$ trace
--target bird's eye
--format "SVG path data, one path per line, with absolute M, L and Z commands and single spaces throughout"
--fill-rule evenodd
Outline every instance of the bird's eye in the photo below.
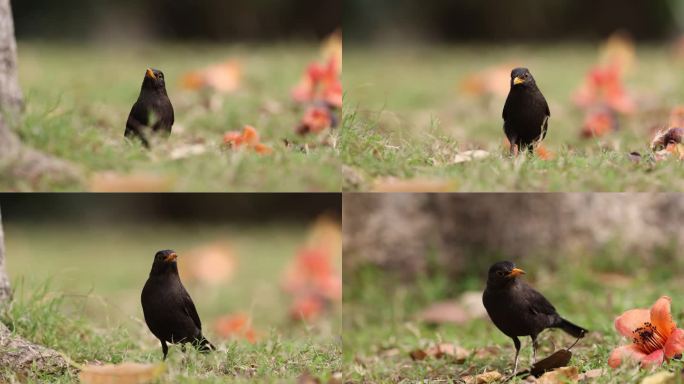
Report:
M 505 272 L 503 271 L 497 271 L 497 275 L 501 277 L 505 276 Z

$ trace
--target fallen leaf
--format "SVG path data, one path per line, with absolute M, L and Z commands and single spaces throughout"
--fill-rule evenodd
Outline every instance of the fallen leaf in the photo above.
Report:
M 89 365 L 84 367 L 79 374 L 79 380 L 85 384 L 142 384 L 151 382 L 159 378 L 165 372 L 165 366 L 163 363 L 155 364 L 121 363 L 116 365 Z
M 465 376 L 460 378 L 466 384 L 488 384 L 493 383 L 503 378 L 502 374 L 497 371 L 486 372 L 475 376 Z
M 595 379 L 600 377 L 606 373 L 606 371 L 605 370 L 601 368 L 597 368 L 580 374 L 579 379 L 581 381 L 586 381 Z
M 566 349 L 562 349 L 557 351 L 548 357 L 537 362 L 531 367 L 530 372 L 533 376 L 538 377 L 542 376 L 545 373 L 553 370 L 559 368 L 566 367 L 570 360 L 572 356 L 572 352 Z
M 450 181 L 432 179 L 401 179 L 390 177 L 376 180 L 372 189 L 373 192 L 384 193 L 412 193 L 431 192 L 436 193 L 455 191 L 455 184 Z
M 467 151 L 456 154 L 453 160 L 453 164 L 457 164 L 469 162 L 476 160 L 484 159 L 490 156 L 489 152 L 482 150 L 470 150 L 472 151 Z
M 434 354 L 435 358 L 440 359 L 445 357 L 450 359 L 458 363 L 462 363 L 471 355 L 471 351 L 459 346 L 449 343 L 442 343 L 436 346 L 436 350 Z
M 562 367 L 546 373 L 536 380 L 535 384 L 564 384 L 573 382 L 577 382 L 579 378 L 579 372 L 577 367 Z
M 684 136 L 684 128 L 675 127 L 659 131 L 655 136 L 651 143 L 651 147 L 653 151 L 657 151 L 665 149 L 672 145 L 681 144 Z
M 421 349 L 417 349 L 410 352 L 409 355 L 414 361 L 421 361 L 427 358 L 428 356 L 427 352 Z
M 90 181 L 89 190 L 96 193 L 106 193 L 139 192 L 143 193 L 152 192 L 168 192 L 172 190 L 174 184 L 170 178 L 154 174 L 143 173 L 125 174 L 121 174 L 114 172 L 101 172 L 93 175 Z
M 487 346 L 489 347 L 480 348 L 476 350 L 475 349 L 474 357 L 478 359 L 484 359 L 493 357 L 497 357 L 501 354 L 501 350 L 500 347 L 496 346 Z
M 664 371 L 659 372 L 644 378 L 641 382 L 641 384 L 673 384 L 677 382 L 675 373 Z
M 310 373 L 306 372 L 302 374 L 297 378 L 297 384 L 320 384 L 321 382 L 319 378 L 312 376 Z
M 464 362 L 471 354 L 471 352 L 461 347 L 451 343 L 442 343 L 425 349 L 417 349 L 410 352 L 409 355 L 414 361 L 418 361 L 426 359 L 428 357 L 439 359 L 446 358 L 450 359 L 458 363 Z

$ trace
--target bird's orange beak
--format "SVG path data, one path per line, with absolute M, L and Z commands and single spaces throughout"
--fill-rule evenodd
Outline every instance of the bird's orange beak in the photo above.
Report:
M 177 254 L 175 253 L 171 253 L 163 260 L 166 262 L 175 262 L 177 258 Z
M 146 72 L 146 76 L 156 80 L 156 77 L 152 69 L 148 68 Z
M 525 80 L 523 80 L 523 79 L 519 77 L 515 77 L 513 81 L 514 86 L 515 85 L 517 85 L 521 84 L 525 82 Z
M 524 270 L 516 268 L 514 268 L 510 273 L 508 276 L 509 277 L 517 277 L 517 276 L 526 274 L 526 272 Z

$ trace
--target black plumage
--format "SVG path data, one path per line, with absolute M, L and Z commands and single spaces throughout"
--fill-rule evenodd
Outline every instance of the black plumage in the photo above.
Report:
M 164 74 L 160 71 L 155 69 L 147 69 L 141 89 L 139 97 L 131 110 L 126 124 L 125 137 L 132 139 L 138 139 L 142 142 L 144 146 L 149 148 L 150 144 L 149 134 L 157 134 L 161 136 L 168 137 L 171 133 L 174 122 L 174 112 L 173 107 L 166 91 Z
M 152 268 L 148 279 L 142 291 L 141 300 L 145 320 L 150 330 L 161 342 L 164 359 L 166 359 L 168 351 L 167 343 L 178 344 L 192 343 L 199 350 L 203 352 L 216 349 L 202 334 L 201 322 L 193 301 L 181 282 L 178 272 L 176 260 L 177 256 L 175 252 L 170 250 L 156 252 Z
M 534 78 L 527 68 L 515 68 L 511 74 L 511 88 L 503 110 L 504 131 L 511 145 L 511 151 L 515 156 L 520 151 L 528 150 L 532 152 L 536 143 L 540 142 L 546 137 L 550 115 L 549 107 L 545 98 L 537 86 Z
M 543 330 L 550 328 L 559 328 L 566 332 L 574 337 L 581 338 L 589 331 L 562 318 L 551 303 L 540 293 L 519 278 L 525 272 L 518 268 L 511 262 L 506 261 L 493 264 L 488 273 L 487 285 L 483 295 L 483 303 L 491 320 L 498 329 L 513 340 L 516 350 L 514 372 L 517 372 L 520 343 L 519 336 L 531 336 L 533 344 L 533 361 L 536 362 L 537 337 Z

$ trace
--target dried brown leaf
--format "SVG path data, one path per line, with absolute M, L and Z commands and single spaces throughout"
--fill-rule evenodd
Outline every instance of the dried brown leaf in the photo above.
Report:
M 538 384 L 564 384 L 572 382 L 577 382 L 579 379 L 579 371 L 577 367 L 562 367 L 546 373 L 539 378 L 536 382 Z
M 488 384 L 493 383 L 503 378 L 502 374 L 497 371 L 486 372 L 475 376 L 466 376 L 460 378 L 466 384 Z
M 165 370 L 165 364 L 149 364 L 127 363 L 122 363 L 115 365 L 102 365 L 104 366 L 93 365 L 85 366 L 79 374 L 80 381 L 85 384 L 142 384 L 152 382 L 161 376 Z

